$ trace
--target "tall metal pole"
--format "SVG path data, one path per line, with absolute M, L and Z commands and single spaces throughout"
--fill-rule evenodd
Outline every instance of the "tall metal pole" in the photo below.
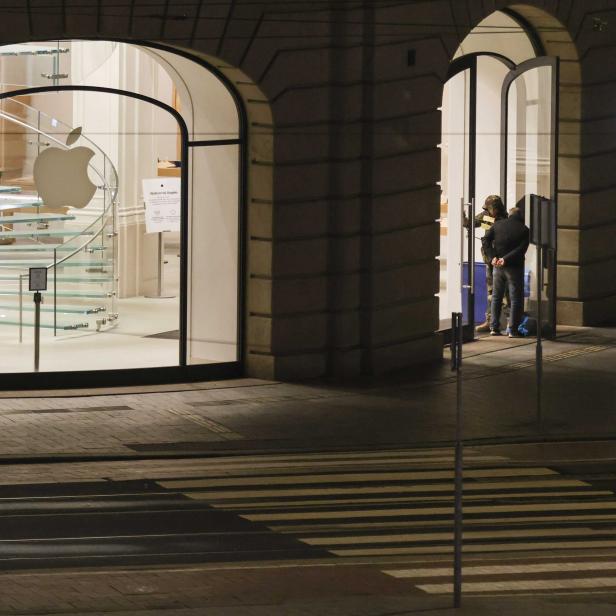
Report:
M 542 392 L 543 362 L 542 355 L 542 302 L 543 280 L 543 243 L 542 220 L 543 216 L 542 205 L 543 207 L 542 199 L 537 198 L 535 204 L 536 209 L 535 216 L 537 227 L 536 262 L 536 266 L 537 272 L 536 277 L 537 287 L 536 291 L 537 295 L 537 326 L 536 349 L 536 405 L 537 427 L 540 433 L 543 433 Z
M 454 502 L 454 608 L 461 608 L 462 592 L 462 569 L 463 515 L 463 436 L 462 371 L 463 323 L 463 313 L 452 313 L 452 370 L 456 371 L 457 375 L 456 434 L 455 457 Z
M 19 342 L 22 343 L 23 341 L 23 275 L 20 275 L 19 280 Z
M 54 284 L 54 337 L 57 336 L 57 250 L 58 249 L 54 248 L 54 266 L 53 268 Z
M 475 198 L 473 197 L 468 205 L 469 210 L 468 221 L 469 219 L 468 236 L 469 276 L 468 274 L 469 286 L 469 311 L 468 322 L 470 323 L 471 339 L 474 339 L 475 325 L 475 225 Z
M 34 371 L 39 373 L 40 347 L 40 306 L 42 299 L 41 293 L 37 291 L 34 294 L 35 311 L 34 352 Z

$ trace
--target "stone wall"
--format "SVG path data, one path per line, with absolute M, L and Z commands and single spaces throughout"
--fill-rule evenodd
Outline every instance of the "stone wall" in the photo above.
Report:
M 11 5 L 24 8 L 5 13 L 0 23 L 0 40 L 7 42 L 78 37 L 153 40 L 207 54 L 236 82 L 248 109 L 251 145 L 248 214 L 246 368 L 253 375 L 284 379 L 378 373 L 440 358 L 442 344 L 437 334 L 438 250 L 440 112 L 442 89 L 451 57 L 467 33 L 493 10 L 511 6 L 538 29 L 548 53 L 559 53 L 563 61 L 560 169 L 559 320 L 573 324 L 598 323 L 613 316 L 616 305 L 616 206 L 614 127 L 616 120 L 616 0 L 529 0 L 525 3 L 497 0 L 445 0 L 359 3 L 354 0 L 271 2 L 220 0 L 214 4 L 193 1 L 148 3 L 84 0 L 38 3 L 15 0 Z M 609 22 L 605 31 L 599 31 L 595 18 Z

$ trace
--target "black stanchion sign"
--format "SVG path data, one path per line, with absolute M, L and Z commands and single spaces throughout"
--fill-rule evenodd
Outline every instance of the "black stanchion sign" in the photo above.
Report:
M 47 290 L 47 273 L 48 271 L 46 267 L 34 267 L 29 269 L 29 291 L 43 291 Z
M 531 214 L 530 229 L 531 243 L 540 247 L 556 249 L 556 236 L 557 232 L 556 225 L 556 203 L 552 200 L 535 195 L 531 195 Z
M 47 268 L 43 267 L 35 267 L 29 269 L 29 290 L 34 292 L 33 298 L 35 306 L 34 349 L 34 371 L 39 372 L 40 354 L 40 317 L 42 298 L 40 291 L 47 291 Z

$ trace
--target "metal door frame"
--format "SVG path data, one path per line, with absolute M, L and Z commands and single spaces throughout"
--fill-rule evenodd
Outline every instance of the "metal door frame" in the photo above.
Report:
M 476 52 L 459 57 L 452 62 L 448 71 L 446 82 L 468 69 L 470 78 L 469 107 L 469 145 L 468 154 L 469 158 L 468 185 L 468 197 L 470 203 L 474 203 L 476 199 L 476 169 L 477 147 L 477 81 L 478 59 L 482 57 L 492 58 L 501 62 L 511 71 L 515 70 L 516 64 L 505 56 L 492 52 Z M 475 338 L 475 299 L 474 286 L 471 282 L 474 278 L 474 263 L 470 264 L 470 256 L 473 252 L 474 242 L 474 227 L 469 227 L 467 237 L 469 261 L 469 291 L 466 304 L 466 308 L 469 319 L 468 324 L 463 327 L 464 342 L 472 342 Z M 445 344 L 449 344 L 451 340 L 451 329 L 440 330 L 444 337 Z M 474 219 L 475 211 L 470 212 L 469 221 Z
M 532 70 L 543 67 L 551 67 L 551 85 L 552 89 L 551 112 L 551 129 L 553 137 L 551 145 L 550 176 L 550 189 L 551 195 L 544 195 L 555 202 L 556 218 L 558 215 L 558 164 L 559 142 L 560 76 L 560 58 L 551 56 L 543 56 L 523 62 L 512 70 L 507 76 L 503 84 L 501 96 L 501 195 L 506 205 L 507 197 L 507 183 L 508 161 L 509 95 L 512 85 L 519 77 Z M 546 338 L 554 338 L 556 333 L 557 281 L 557 242 L 553 248 L 544 248 L 544 262 L 547 266 L 548 274 L 547 281 L 548 315 L 548 328 L 546 332 Z M 554 224 L 558 224 L 557 218 Z

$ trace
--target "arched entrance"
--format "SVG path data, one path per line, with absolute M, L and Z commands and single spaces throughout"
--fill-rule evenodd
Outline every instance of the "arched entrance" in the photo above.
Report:
M 451 65 L 443 96 L 442 117 L 443 140 L 442 144 L 441 259 L 440 317 L 442 330 L 447 332 L 451 312 L 464 313 L 467 340 L 474 338 L 476 325 L 487 321 L 489 313 L 489 268 L 482 257 L 480 240 L 485 230 L 463 221 L 473 221 L 489 195 L 501 195 L 507 209 L 517 206 L 523 210 L 526 222 L 530 226 L 530 201 L 533 194 L 557 201 L 559 60 L 545 55 L 541 43 L 521 16 L 508 12 L 496 12 L 480 23 L 461 44 Z M 544 256 L 543 279 L 546 284 L 539 303 L 535 292 L 537 276 L 535 249 L 531 246 L 526 260 L 525 310 L 535 316 L 541 303 L 545 333 L 554 334 L 556 326 L 556 249 L 547 250 Z
M 31 266 L 47 269 L 49 284 L 41 319 L 41 384 L 51 382 L 56 386 L 90 383 L 153 381 L 216 377 L 241 373 L 243 326 L 243 239 L 246 187 L 246 117 L 239 98 L 221 74 L 207 63 L 168 49 L 99 41 L 70 41 L 1 47 L 3 152 L 12 152 L 3 168 L 2 272 L 5 334 L 15 345 L 12 364 L 1 369 L 14 387 L 20 383 L 19 373 L 31 372 L 30 345 L 33 341 L 31 298 L 22 285 Z M 93 151 L 86 172 L 95 191 L 90 201 L 77 207 L 70 203 L 71 181 L 66 182 L 66 203 L 48 206 L 49 192 L 37 185 L 50 182 L 33 171 L 46 150 L 68 151 L 81 148 Z M 72 149 L 71 135 L 81 141 Z M 148 192 L 158 181 L 160 190 Z

